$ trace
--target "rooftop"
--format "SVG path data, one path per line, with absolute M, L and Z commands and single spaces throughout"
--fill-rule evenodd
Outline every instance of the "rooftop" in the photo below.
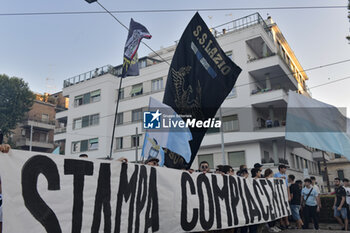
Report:
M 87 81 L 91 79 L 96 78 L 103 75 L 108 73 L 118 77 L 120 77 L 122 73 L 122 68 L 123 64 L 114 67 L 111 65 L 106 65 L 84 73 L 75 76 L 64 80 L 63 87 L 64 88 L 66 88 L 70 86 L 75 85 L 79 83 Z M 162 62 L 158 60 L 153 58 L 147 57 L 141 57 L 143 58 L 139 58 L 138 64 L 140 69 L 156 64 Z

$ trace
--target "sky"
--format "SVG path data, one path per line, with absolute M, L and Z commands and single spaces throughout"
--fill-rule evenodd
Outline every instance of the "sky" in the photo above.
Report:
M 123 49 L 128 32 L 108 14 L 81 14 L 77 15 L 4 16 L 0 16 L 0 73 L 23 78 L 34 92 L 47 92 L 52 93 L 62 90 L 63 80 L 108 64 L 117 65 L 122 63 Z M 350 45 L 345 38 L 349 33 L 350 24 L 347 18 L 347 9 L 318 9 L 286 10 L 275 9 L 261 10 L 243 10 L 199 11 L 209 28 L 257 12 L 265 19 L 269 14 L 281 30 L 302 66 L 305 70 L 340 61 L 350 59 Z M 108 10 L 144 10 L 167 9 L 209 9 L 248 8 L 294 6 L 346 6 L 349 2 L 345 0 L 295 0 L 291 1 L 271 0 L 237 0 L 233 1 L 223 0 L 210 1 L 206 0 L 179 0 L 175 1 L 153 0 L 116 1 L 99 0 Z M 142 13 L 123 13 L 114 15 L 127 26 L 131 18 L 145 25 L 153 37 L 145 42 L 155 50 L 172 45 L 179 39 L 186 26 L 195 12 Z M 306 83 L 311 89 L 312 97 L 338 107 L 346 107 L 348 117 L 350 113 L 350 78 L 342 81 L 316 88 L 311 87 L 350 76 L 350 62 L 340 64 L 317 69 L 306 72 L 309 78 Z M 83 11 L 99 11 L 103 9 L 96 3 L 89 4 L 82 0 L 62 0 L 58 1 L 36 0 L 27 1 L 19 0 L 1 0 L 0 13 Z M 152 52 L 146 47 L 141 45 L 139 52 L 139 58 Z

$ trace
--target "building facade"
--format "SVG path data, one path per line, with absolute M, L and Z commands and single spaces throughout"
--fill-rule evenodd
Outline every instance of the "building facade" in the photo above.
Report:
M 50 98 L 48 94 L 40 95 L 36 93 L 36 97 L 32 106 L 29 112 L 25 115 L 24 120 L 20 123 L 18 125 L 11 135 L 11 139 L 12 141 L 18 149 L 27 150 L 50 153 L 54 148 L 54 142 L 55 116 L 56 112 L 55 111 L 56 105 L 54 99 Z
M 216 28 L 211 29 L 222 48 L 235 63 L 242 68 L 242 72 L 236 82 L 235 86 L 221 107 L 223 141 L 218 130 L 210 130 L 204 138 L 192 168 L 197 169 L 200 162 L 206 159 L 213 169 L 220 164 L 226 163 L 231 165 L 236 169 L 242 164 L 246 164 L 250 169 L 257 162 L 261 163 L 276 170 L 277 164 L 286 164 L 290 166 L 290 172 L 300 179 L 307 175 L 315 175 L 321 184 L 320 165 L 313 151 L 299 144 L 285 141 L 285 133 L 286 111 L 289 89 L 304 95 L 311 96 L 305 84 L 307 76 L 277 25 L 270 18 L 263 20 L 259 14 L 255 13 Z M 120 71 L 120 66 L 105 71 L 101 68 L 64 81 L 63 95 L 70 98 L 69 110 L 56 114 L 57 120 L 66 128 L 66 132 L 55 135 L 55 141 L 65 141 L 65 154 L 73 156 L 85 152 L 94 157 L 103 157 L 109 154 L 115 106 L 120 78 L 115 77 Z M 144 132 L 142 128 L 143 112 L 148 106 L 150 96 L 162 102 L 169 67 L 167 63 L 158 61 L 156 53 L 140 60 L 140 75 L 123 79 L 115 133 L 113 152 L 114 157 L 124 156 L 132 161 L 140 159 L 144 137 Z M 169 64 L 177 46 L 175 45 L 157 51 Z

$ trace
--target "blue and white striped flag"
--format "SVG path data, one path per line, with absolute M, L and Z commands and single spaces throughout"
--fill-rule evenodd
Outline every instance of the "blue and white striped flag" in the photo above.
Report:
M 326 151 L 343 155 L 350 159 L 350 119 L 347 118 L 335 107 L 308 97 L 289 91 L 288 107 L 287 111 L 286 128 L 286 139 L 292 141 L 298 142 L 306 146 Z

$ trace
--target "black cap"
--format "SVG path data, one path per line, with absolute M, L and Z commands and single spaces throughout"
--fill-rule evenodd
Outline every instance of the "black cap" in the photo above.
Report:
M 145 165 L 146 164 L 153 161 L 159 162 L 159 159 L 155 157 L 150 157 L 145 161 Z
M 279 170 L 285 168 L 287 168 L 287 166 L 283 164 L 280 164 L 278 167 Z
M 243 168 L 245 169 L 240 170 L 240 173 L 241 175 L 245 173 L 249 174 L 247 169 Z
M 255 163 L 254 166 L 254 168 L 259 168 L 263 167 L 263 165 L 259 163 Z

